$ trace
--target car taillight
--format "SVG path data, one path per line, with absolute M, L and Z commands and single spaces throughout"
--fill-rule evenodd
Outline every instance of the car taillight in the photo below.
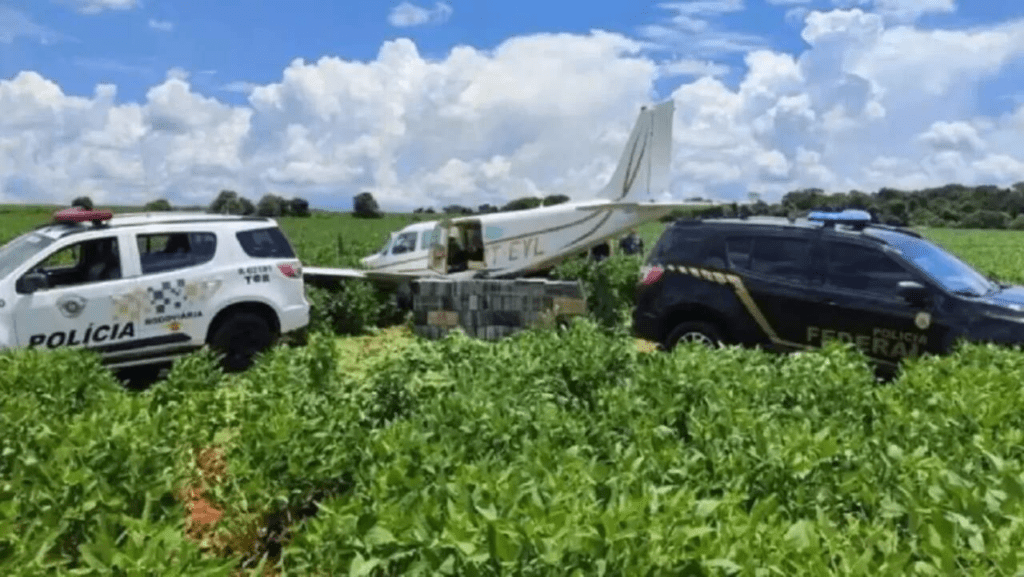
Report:
M 287 278 L 297 278 L 301 276 L 301 264 L 283 263 L 277 265 L 279 269 Z
M 664 275 L 664 269 L 659 266 L 645 266 L 641 271 L 641 284 L 646 285 L 650 285 L 658 281 Z

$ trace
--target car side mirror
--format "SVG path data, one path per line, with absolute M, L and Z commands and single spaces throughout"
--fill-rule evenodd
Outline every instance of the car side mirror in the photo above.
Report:
M 49 284 L 47 276 L 41 272 L 33 271 L 26 274 L 19 278 L 16 284 L 16 291 L 21 294 L 31 294 L 42 289 L 48 288 Z
M 921 284 L 915 281 L 900 281 L 898 292 L 903 299 L 912 305 L 918 306 L 927 304 L 930 298 L 930 294 L 927 288 Z

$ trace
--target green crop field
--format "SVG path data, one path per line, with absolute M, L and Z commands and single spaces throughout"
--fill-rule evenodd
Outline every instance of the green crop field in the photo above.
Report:
M 309 218 L 283 217 L 278 219 L 305 264 L 315 266 L 356 266 L 359 259 L 379 249 L 390 233 L 410 223 L 429 220 L 431 215 L 413 214 L 391 214 L 379 219 L 360 219 L 346 213 L 315 213 Z M 976 230 L 920 228 L 919 232 L 948 249 L 984 272 L 1015 282 L 1024 282 L 1024 232 L 1005 230 Z M 33 227 L 48 222 L 55 208 L 48 206 L 32 206 L 0 205 L 0 242 L 4 242 Z M 659 222 L 645 224 L 638 231 L 648 248 L 654 245 L 666 225 Z
M 894 382 L 877 383 L 861 355 L 837 345 L 812 353 L 778 356 L 751 350 L 682 348 L 671 354 L 643 352 L 622 329 L 585 318 L 567 329 L 534 329 L 492 344 L 454 334 L 441 341 L 420 341 L 401 324 L 350 337 L 315 332 L 305 347 L 276 347 L 246 373 L 224 376 L 205 352 L 183 359 L 164 380 L 143 391 L 127 391 L 91 355 L 68 351 L 10 351 L 0 354 L 0 575 L 84 574 L 89 575 L 740 575 L 752 577 L 818 575 L 1019 575 L 1024 560 L 1024 353 L 987 346 L 968 346 L 947 357 L 912 359 Z M 279 219 L 307 265 L 352 266 L 413 215 L 366 221 L 336 214 Z M 923 233 L 993 276 L 1021 283 L 1023 233 L 925 229 Z M 49 219 L 48 209 L 14 209 L 0 215 L 7 238 Z M 637 261 L 612 261 L 624 273 L 617 299 L 628 293 Z M 641 230 L 650 248 L 665 225 L 652 223 Z M 346 303 L 338 314 L 359 313 Z

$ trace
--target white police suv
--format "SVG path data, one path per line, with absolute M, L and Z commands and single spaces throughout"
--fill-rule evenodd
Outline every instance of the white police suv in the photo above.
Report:
M 109 211 L 72 208 L 55 213 L 52 222 L 20 236 L 0 248 L 0 348 L 41 348 L 78 347 L 96 351 L 112 369 L 165 363 L 207 345 L 223 355 L 223 367 L 230 372 L 249 368 L 254 355 L 270 347 L 281 335 L 304 329 L 309 323 L 309 304 L 305 296 L 301 265 L 291 245 L 274 220 L 268 218 L 172 212 L 114 215 Z

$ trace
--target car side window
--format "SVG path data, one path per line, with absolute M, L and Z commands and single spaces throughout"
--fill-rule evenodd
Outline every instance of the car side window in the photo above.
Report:
M 289 241 L 279 227 L 269 227 L 258 229 L 241 231 L 235 234 L 245 254 L 253 258 L 295 258 L 296 254 Z
M 699 262 L 704 252 L 707 234 L 689 227 L 670 227 L 662 235 L 651 251 L 648 262 L 654 263 L 669 262 L 679 263 L 679 262 L 695 264 Z
M 215 234 L 203 232 L 177 232 L 173 233 L 149 234 L 137 235 L 142 274 L 154 274 L 176 270 L 199 265 L 211 261 L 215 255 L 217 243 Z
M 828 260 L 827 283 L 831 287 L 872 293 L 893 298 L 897 293 L 899 281 L 916 280 L 913 275 L 891 257 L 881 250 L 850 243 L 832 241 L 827 244 L 827 256 Z
M 736 269 L 749 271 L 779 281 L 808 284 L 812 279 L 811 247 L 812 243 L 809 239 L 774 235 L 763 236 L 740 236 L 728 238 L 726 242 L 727 252 L 731 265 Z
M 750 258 L 753 242 L 753 237 L 731 237 L 726 239 L 726 251 L 730 266 L 733 268 L 746 269 L 750 269 Z
M 392 254 L 401 254 L 415 250 L 415 246 L 418 234 L 413 232 L 408 233 L 403 233 L 396 238 L 394 245 L 392 249 Z
M 122 275 L 121 258 L 117 238 L 112 236 L 83 241 L 59 249 L 38 263 L 30 272 L 42 273 L 47 277 L 46 288 L 51 289 L 121 279 Z

